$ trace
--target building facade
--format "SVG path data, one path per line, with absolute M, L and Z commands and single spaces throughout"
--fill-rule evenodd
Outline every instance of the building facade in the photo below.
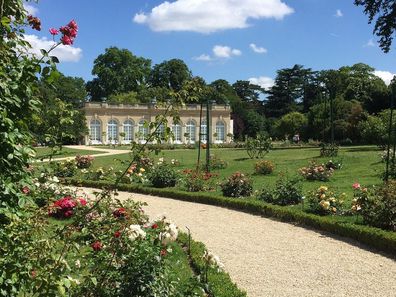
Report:
M 86 103 L 84 107 L 89 134 L 85 138 L 85 144 L 102 144 L 117 143 L 128 144 L 135 141 L 136 142 L 144 143 L 149 132 L 146 123 L 154 121 L 155 116 L 165 111 L 150 104 L 126 105 L 122 104 L 92 103 Z M 207 130 L 206 108 L 204 108 L 201 129 L 199 129 L 200 117 L 200 105 L 187 105 L 179 110 L 180 122 L 174 124 L 170 118 L 168 124 L 173 133 L 173 139 L 169 143 L 180 144 L 193 144 L 199 141 L 200 136 L 203 143 L 207 142 L 206 128 Z M 230 107 L 226 105 L 212 105 L 210 109 L 210 120 L 209 124 L 210 128 L 209 141 L 212 143 L 227 143 L 232 141 L 233 127 L 233 122 L 230 116 Z M 162 125 L 159 130 L 166 129 Z

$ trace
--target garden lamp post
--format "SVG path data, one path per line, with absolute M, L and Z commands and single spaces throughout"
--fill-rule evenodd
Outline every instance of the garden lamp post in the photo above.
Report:
M 207 173 L 210 172 L 210 145 L 211 141 L 210 128 L 211 119 L 210 115 L 211 101 L 208 97 L 206 104 L 207 105 L 206 108 L 206 171 Z

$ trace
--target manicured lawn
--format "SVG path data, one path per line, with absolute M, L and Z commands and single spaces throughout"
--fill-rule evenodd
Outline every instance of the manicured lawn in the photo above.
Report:
M 68 148 L 64 148 L 60 151 L 57 151 L 53 156 L 54 158 L 65 157 L 80 155 L 93 155 L 103 153 L 107 152 L 104 150 L 96 151 L 88 150 L 84 150 Z M 48 158 L 51 152 L 51 149 L 47 147 L 37 147 L 35 148 L 36 152 L 36 158 Z
M 314 160 L 318 163 L 326 162 L 331 159 L 336 160 L 342 160 L 343 166 L 341 170 L 336 170 L 329 182 L 319 182 L 303 181 L 303 189 L 305 192 L 316 188 L 323 184 L 327 185 L 340 192 L 346 192 L 351 199 L 353 191 L 351 186 L 354 182 L 358 182 L 364 185 L 371 185 L 381 183 L 380 175 L 385 165 L 380 162 L 379 153 L 381 152 L 374 146 L 360 146 L 358 147 L 345 147 L 340 149 L 339 156 L 335 158 L 319 158 L 319 148 L 283 149 L 272 150 L 265 158 L 274 162 L 276 168 L 272 174 L 264 176 L 254 174 L 254 165 L 257 160 L 249 159 L 244 149 L 212 149 L 211 153 L 227 161 L 229 166 L 226 169 L 213 171 L 219 175 L 218 180 L 222 181 L 233 173 L 237 171 L 250 175 L 254 182 L 254 189 L 257 190 L 267 187 L 272 187 L 280 174 L 287 174 L 291 176 L 297 175 L 298 169 L 308 165 L 310 160 Z M 161 156 L 167 160 L 176 159 L 180 161 L 180 166 L 176 167 L 177 169 L 194 168 L 196 161 L 198 150 L 167 150 L 161 152 L 158 156 L 152 155 L 157 161 Z M 93 168 L 102 167 L 106 168 L 111 166 L 115 169 L 124 169 L 126 165 L 113 161 L 116 159 L 125 161 L 129 159 L 129 153 L 116 156 L 100 157 L 95 159 Z M 212 195 L 217 195 L 221 194 L 219 187 Z M 205 152 L 202 153 L 202 163 L 205 159 Z

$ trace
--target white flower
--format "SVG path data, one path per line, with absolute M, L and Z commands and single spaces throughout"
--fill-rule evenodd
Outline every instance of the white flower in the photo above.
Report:
M 141 226 L 139 225 L 130 225 L 126 231 L 127 234 L 130 240 L 131 239 L 133 241 L 140 238 L 140 239 L 144 239 L 146 236 L 146 232 L 142 230 Z
M 75 262 L 75 266 L 78 268 L 81 268 L 81 265 L 80 260 L 76 260 Z
M 220 260 L 220 258 L 216 255 L 209 251 L 205 251 L 204 256 L 203 254 L 203 259 L 211 266 L 216 267 L 220 270 L 222 270 L 224 269 L 224 265 Z

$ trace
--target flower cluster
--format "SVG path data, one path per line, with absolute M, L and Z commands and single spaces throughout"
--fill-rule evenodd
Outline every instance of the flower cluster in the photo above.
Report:
M 346 193 L 339 195 L 329 190 L 329 188 L 325 186 L 321 186 L 315 191 L 313 191 L 308 194 L 308 200 L 310 211 L 320 215 L 337 214 L 340 210 L 342 204 L 346 197 Z
M 92 164 L 93 160 L 94 162 L 94 157 L 90 155 L 78 155 L 75 157 L 76 165 L 79 169 L 89 168 Z
M 27 18 L 29 24 L 32 28 L 33 29 L 39 31 L 41 31 L 41 20 L 39 18 L 35 17 L 31 16 L 33 15 L 28 15 Z
M 209 191 L 214 189 L 214 183 L 211 182 L 212 178 L 218 176 L 218 174 L 207 172 L 198 172 L 195 170 L 190 169 L 186 169 L 181 172 L 184 174 L 184 178 L 182 180 L 185 189 L 190 192 Z
M 309 180 L 328 181 L 332 175 L 334 171 L 332 168 L 328 169 L 324 164 L 318 165 L 315 161 L 311 161 L 309 166 L 307 167 L 303 167 L 299 169 L 299 173 L 306 179 Z
M 268 160 L 262 160 L 255 163 L 255 173 L 258 174 L 264 175 L 271 174 L 273 171 L 275 167 L 274 163 Z
M 61 219 L 66 218 L 70 218 L 74 213 L 76 207 L 81 206 L 85 206 L 87 205 L 87 201 L 83 198 L 79 197 L 80 198 L 73 198 L 72 196 L 68 195 L 54 202 L 52 206 L 51 205 L 48 212 L 49 216 Z
M 225 182 L 221 184 L 221 188 L 224 196 L 229 197 L 244 197 L 249 196 L 252 194 L 253 190 L 252 181 L 242 173 L 240 172 L 236 172 L 230 176 Z
M 178 236 L 178 229 L 176 225 L 169 220 L 166 216 L 162 216 L 152 224 L 151 228 L 154 229 L 161 228 L 162 231 L 160 232 L 159 237 L 161 244 L 165 246 L 172 242 L 176 241 L 176 240 Z
M 132 241 L 134 241 L 140 239 L 145 239 L 146 235 L 146 233 L 139 224 L 133 224 L 126 228 L 125 232 L 128 238 Z
M 63 45 L 72 45 L 77 35 L 78 29 L 77 23 L 73 20 L 66 25 L 67 26 L 62 26 L 59 30 L 63 35 L 60 40 Z
M 224 265 L 220 260 L 220 258 L 216 255 L 209 251 L 205 250 L 203 257 L 202 257 L 208 267 L 214 267 L 218 269 L 218 271 L 222 271 L 224 269 Z

